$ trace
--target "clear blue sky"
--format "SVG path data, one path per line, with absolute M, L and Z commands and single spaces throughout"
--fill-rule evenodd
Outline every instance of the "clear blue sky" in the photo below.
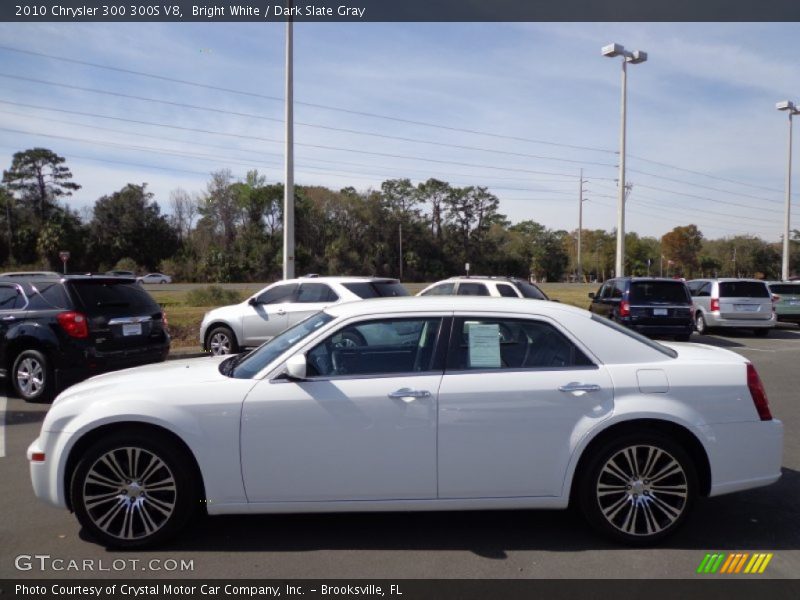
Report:
M 614 228 L 620 93 L 620 63 L 600 56 L 600 47 L 612 41 L 649 52 L 649 62 L 629 67 L 628 180 L 632 184 L 627 229 L 658 237 L 676 225 L 695 223 L 711 238 L 749 232 L 775 242 L 782 231 L 787 117 L 773 108 L 780 99 L 800 101 L 799 24 L 513 24 L 303 23 L 295 25 L 296 179 L 298 183 L 376 189 L 385 178 L 410 177 L 415 183 L 433 176 L 459 185 L 487 185 L 501 200 L 501 209 L 513 222 L 531 218 L 553 228 L 576 229 L 579 168 L 588 180 L 584 227 Z M 43 145 L 66 157 L 81 190 L 67 201 L 78 210 L 129 183 L 147 183 L 166 210 L 171 189 L 203 192 L 210 171 L 228 166 L 237 178 L 256 167 L 272 182 L 282 179 L 284 25 L 276 23 L 1 24 L 1 46 L 157 75 L 160 79 L 0 49 L 0 162 L 7 169 L 14 151 Z M 243 92 L 235 93 L 168 81 L 178 79 Z M 75 89 L 84 88 L 154 99 L 161 103 Z M 800 207 L 794 208 L 793 228 L 800 228 Z M 163 103 L 200 105 L 218 112 Z M 8 75 L 61 84 L 55 85 L 12 78 Z

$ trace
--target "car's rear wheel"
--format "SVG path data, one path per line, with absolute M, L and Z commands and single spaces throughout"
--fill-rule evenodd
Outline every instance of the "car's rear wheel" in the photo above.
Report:
M 51 400 L 55 392 L 55 380 L 53 370 L 49 360 L 45 354 L 37 350 L 29 349 L 21 352 L 14 361 L 12 368 L 12 384 L 18 396 L 28 402 L 45 402 Z
M 759 337 L 767 337 L 769 334 L 770 330 L 766 328 L 758 328 L 753 330 L 754 335 L 758 336 Z
M 79 522 L 95 539 L 106 546 L 118 548 L 137 548 L 163 542 L 181 529 L 196 510 L 200 499 L 193 466 L 185 450 L 173 442 L 137 432 L 121 432 L 107 437 L 89 448 L 80 459 L 73 474 L 70 489 L 72 504 Z
M 698 312 L 695 319 L 695 328 L 698 333 L 702 335 L 709 333 L 708 329 L 709 329 L 707 325 L 704 317 L 702 313 Z
M 210 331 L 208 338 L 208 348 L 211 354 L 215 356 L 231 354 L 235 354 L 239 352 L 239 347 L 234 334 L 231 329 L 225 326 L 217 326 Z
M 698 488 L 696 471 L 691 460 L 685 451 L 668 437 L 654 434 L 632 434 L 613 441 L 600 449 L 582 471 L 579 483 L 579 501 L 582 512 L 591 525 L 602 534 L 617 541 L 636 546 L 649 545 L 673 533 L 684 521 L 694 501 Z

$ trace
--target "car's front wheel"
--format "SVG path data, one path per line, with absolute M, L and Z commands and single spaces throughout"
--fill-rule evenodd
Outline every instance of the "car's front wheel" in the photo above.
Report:
M 37 350 L 31 349 L 20 352 L 14 361 L 12 368 L 12 384 L 19 397 L 28 402 L 45 402 L 51 400 L 55 392 L 55 379 L 52 367 L 49 360 L 45 354 Z
M 698 333 L 699 334 L 703 335 L 708 333 L 708 327 L 705 320 L 703 314 L 698 312 L 696 316 L 695 323 L 695 328 Z
M 692 505 L 697 492 L 697 477 L 693 463 L 683 448 L 667 437 L 655 433 L 627 435 L 607 444 L 596 453 L 582 472 L 579 484 L 579 501 L 582 512 L 592 526 L 606 536 L 629 545 L 642 546 L 651 544 L 671 534 L 683 523 Z
M 217 356 L 231 354 L 235 354 L 239 352 L 239 347 L 234 334 L 231 329 L 225 326 L 218 326 L 209 331 L 208 342 L 208 349 L 212 355 Z
M 70 489 L 72 505 L 80 523 L 94 538 L 106 546 L 118 548 L 138 548 L 162 542 L 178 532 L 187 522 L 199 505 L 199 488 L 191 462 L 184 449 L 170 441 L 139 432 L 121 432 L 106 437 L 89 448 L 80 459 L 73 474 Z

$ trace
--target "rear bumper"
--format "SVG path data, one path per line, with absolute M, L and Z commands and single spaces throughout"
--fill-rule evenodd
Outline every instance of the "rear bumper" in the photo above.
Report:
M 676 325 L 640 325 L 636 324 L 627 326 L 644 335 L 690 335 L 694 330 L 694 326 L 691 322 L 686 324 Z
M 709 426 L 708 450 L 712 481 L 710 497 L 768 485 L 778 480 L 781 475 L 783 444 L 783 423 L 774 419 L 770 421 L 718 424 Z
M 746 329 L 761 328 L 771 328 L 775 327 L 777 320 L 774 314 L 768 319 L 735 319 L 723 318 L 712 313 L 705 313 L 704 316 L 708 327 L 748 328 Z

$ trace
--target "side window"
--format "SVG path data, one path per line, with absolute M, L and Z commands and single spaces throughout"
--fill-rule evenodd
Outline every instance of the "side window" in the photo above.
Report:
M 505 284 L 497 284 L 497 289 L 502 297 L 519 297 L 518 295 L 512 286 Z
M 49 310 L 70 308 L 71 304 L 64 287 L 60 282 L 35 282 L 26 287 L 29 301 L 28 310 Z
M 490 296 L 487 286 L 480 283 L 461 282 L 458 287 L 457 295 L 476 296 Z
M 621 280 L 616 282 L 615 283 L 611 291 L 612 295 L 612 298 L 616 299 L 620 299 L 623 297 L 625 289 L 625 281 Z
M 709 297 L 711 294 L 712 282 L 706 282 L 698 291 L 696 295 L 699 297 Z
M 598 298 L 602 299 L 606 299 L 610 297 L 610 290 L 614 283 L 606 282 L 601 288 L 598 294 Z
M 509 319 L 459 318 L 455 321 L 448 360 L 447 369 L 451 371 L 498 369 L 545 369 L 569 367 L 594 367 L 593 363 L 569 340 L 553 326 L 543 321 L 523 319 Z
M 435 286 L 421 294 L 421 296 L 453 295 L 455 286 L 455 283 L 446 283 L 439 285 Z
M 319 283 L 302 283 L 300 287 L 296 302 L 301 303 L 310 303 L 335 302 L 339 298 L 328 285 Z
M 0 310 L 11 310 L 23 308 L 26 302 L 24 296 L 18 287 L 14 285 L 0 285 Z
M 257 302 L 260 304 L 279 304 L 293 301 L 298 285 L 299 284 L 287 284 L 273 287 L 260 294 L 257 298 Z
M 337 331 L 307 353 L 308 372 L 310 376 L 328 377 L 421 372 L 436 370 L 434 352 L 442 318 L 437 318 L 372 320 L 354 324 Z

